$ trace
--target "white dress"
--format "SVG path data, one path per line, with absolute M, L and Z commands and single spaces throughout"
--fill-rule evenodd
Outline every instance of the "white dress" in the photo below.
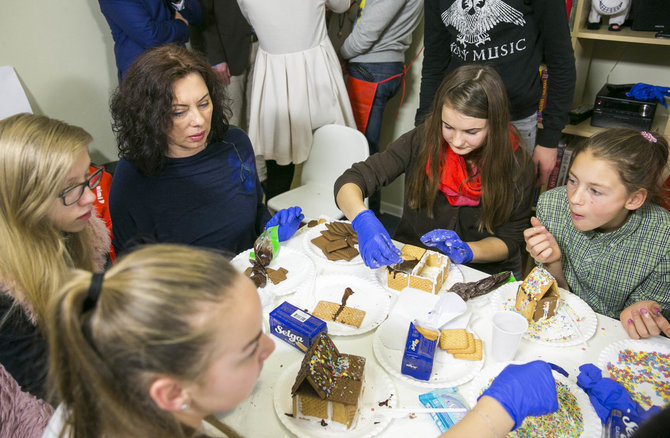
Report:
M 283 165 L 291 163 L 297 164 L 306 161 L 310 151 L 313 130 L 327 124 L 339 124 L 356 127 L 337 55 L 327 34 L 325 15 L 325 6 L 338 13 L 346 11 L 350 5 L 350 0 L 238 0 L 241 11 L 255 30 L 260 42 L 254 68 L 250 106 L 249 135 L 256 154 Z

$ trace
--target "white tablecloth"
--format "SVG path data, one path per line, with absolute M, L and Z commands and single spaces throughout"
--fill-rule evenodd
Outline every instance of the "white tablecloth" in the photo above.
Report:
M 295 436 L 281 424 L 275 412 L 273 401 L 274 385 L 278 378 L 286 367 L 301 361 L 304 354 L 274 336 L 276 350 L 266 361 L 258 382 L 251 396 L 233 411 L 217 415 L 220 419 L 246 437 L 290 437 Z M 574 382 L 579 373 L 578 368 L 582 363 L 596 363 L 600 352 L 611 343 L 629 338 L 618 320 L 597 314 L 598 324 L 595 335 L 587 341 L 586 349 L 583 345 L 560 348 L 542 345 L 522 340 L 514 361 L 525 362 L 537 359 L 553 362 L 563 367 L 570 375 L 570 379 Z M 436 437 L 440 432 L 429 415 L 421 414 L 412 419 L 408 418 L 395 419 L 379 436 L 384 437 Z M 474 313 L 469 327 L 483 338 L 487 358 L 483 370 L 492 364 L 490 343 L 491 329 L 490 317 L 493 313 L 487 295 L 467 301 L 468 311 Z M 362 335 L 332 338 L 341 352 L 363 356 L 379 365 L 373 351 L 372 342 L 374 331 Z M 398 407 L 422 407 L 417 396 L 431 390 L 393 379 L 398 393 Z M 483 279 L 487 274 L 465 266 L 459 266 L 466 282 Z M 347 270 L 327 263 L 317 263 L 317 276 Z M 284 245 L 303 252 L 302 230 Z M 370 273 L 363 265 L 349 269 L 347 273 L 370 277 Z M 462 395 L 472 390 L 471 381 L 457 388 Z M 291 295 L 277 298 L 275 306 L 285 300 L 291 301 Z M 656 337 L 659 342 L 670 342 L 665 338 Z

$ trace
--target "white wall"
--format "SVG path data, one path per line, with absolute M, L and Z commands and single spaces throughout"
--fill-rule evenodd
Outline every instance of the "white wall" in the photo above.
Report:
M 0 16 L 0 65 L 10 65 L 14 67 L 25 90 L 34 113 L 47 115 L 84 128 L 94 136 L 90 152 L 94 161 L 101 162 L 117 159 L 116 143 L 110 125 L 110 117 L 108 107 L 110 93 L 117 85 L 111 33 L 96 0 L 2 0 L 2 12 Z

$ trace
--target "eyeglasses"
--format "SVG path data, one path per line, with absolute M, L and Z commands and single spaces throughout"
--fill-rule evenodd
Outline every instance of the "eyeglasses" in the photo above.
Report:
M 86 187 L 87 187 L 91 190 L 95 189 L 101 182 L 103 173 L 103 168 L 99 166 L 91 166 L 96 169 L 84 182 L 77 184 L 62 191 L 58 196 L 62 201 L 65 206 L 69 206 L 79 201 L 83 194 Z

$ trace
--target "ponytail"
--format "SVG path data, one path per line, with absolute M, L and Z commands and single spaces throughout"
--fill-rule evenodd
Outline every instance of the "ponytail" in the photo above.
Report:
M 223 256 L 210 251 L 174 245 L 154 245 L 133 252 L 124 257 L 103 276 L 77 270 L 51 303 L 48 331 L 50 346 L 49 379 L 55 398 L 66 405 L 71 438 L 102 436 L 154 436 L 181 438 L 196 436 L 197 431 L 180 423 L 173 414 L 159 408 L 149 394 L 149 388 L 156 376 L 167 375 L 196 382 L 209 365 L 216 336 L 211 324 L 200 324 L 202 311 L 226 300 L 231 285 L 239 275 Z

